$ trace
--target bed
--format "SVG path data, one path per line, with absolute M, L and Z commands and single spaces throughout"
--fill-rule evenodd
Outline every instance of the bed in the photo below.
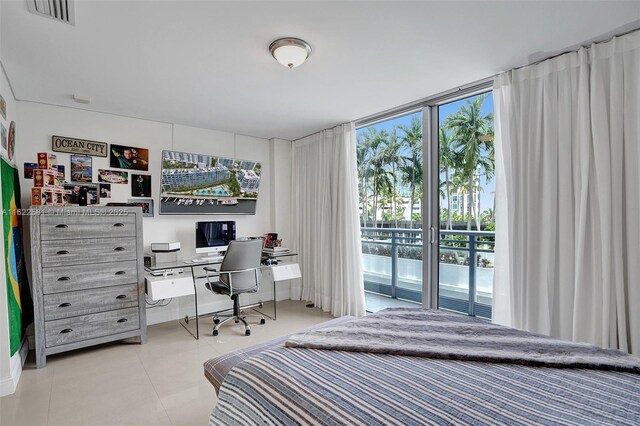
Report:
M 263 424 L 303 424 L 396 425 L 427 424 L 513 425 L 517 424 L 578 425 L 599 424 L 640 425 L 640 359 L 618 351 L 600 349 L 590 345 L 567 342 L 492 324 L 470 317 L 437 311 L 400 308 L 386 310 L 360 319 L 340 318 L 289 337 L 288 336 L 205 362 L 205 375 L 219 390 L 218 402 L 210 417 L 210 425 Z

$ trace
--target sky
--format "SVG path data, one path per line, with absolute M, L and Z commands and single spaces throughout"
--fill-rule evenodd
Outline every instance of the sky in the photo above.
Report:
M 413 117 L 421 118 L 421 111 L 413 113 L 372 125 L 365 128 L 361 128 L 357 130 L 357 134 L 364 131 L 369 127 L 374 127 L 379 131 L 384 130 L 391 132 L 394 126 L 405 126 L 409 127 Z M 481 185 L 483 189 L 480 195 L 480 210 L 482 211 L 493 208 L 494 203 L 495 177 L 487 184 L 485 177 L 481 177 Z M 458 111 L 461 106 L 465 104 L 468 100 L 473 100 L 475 96 L 468 98 L 442 105 L 439 108 L 439 123 L 442 124 L 448 116 Z M 482 109 L 482 114 L 493 113 L 493 99 L 492 92 L 488 92 L 488 95 L 483 104 Z M 442 206 L 446 208 L 446 201 L 441 200 Z M 440 177 L 444 180 L 444 174 Z

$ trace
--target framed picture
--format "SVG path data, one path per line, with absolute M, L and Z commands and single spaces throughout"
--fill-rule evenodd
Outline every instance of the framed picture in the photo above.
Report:
M 73 182 L 92 182 L 92 157 L 84 155 L 79 155 L 71 154 L 71 173 L 70 180 Z
M 162 150 L 161 187 L 159 210 L 160 215 L 169 214 L 256 214 L 256 208 L 260 183 L 261 163 L 251 160 L 243 160 L 217 156 L 209 154 L 199 154 Z
M 1 140 L 0 141 L 0 145 L 5 152 L 7 149 L 7 142 L 8 134 L 7 129 L 4 123 L 0 122 L 0 136 Z
M 103 169 L 98 169 L 98 181 L 101 182 L 116 184 L 128 184 L 129 181 L 128 176 L 128 172 L 117 171 L 113 170 Z
M 98 184 L 94 183 L 64 183 L 63 186 L 64 194 L 64 198 L 67 205 L 76 206 L 81 204 L 82 195 L 86 190 L 87 205 L 97 205 L 100 201 L 100 194 Z
M 117 145 L 111 144 L 110 153 L 110 167 L 122 169 L 130 169 L 144 171 L 148 171 L 148 149 Z
M 151 175 L 141 175 L 131 173 L 131 196 L 136 197 L 151 197 Z
M 134 204 L 137 206 L 142 208 L 144 217 L 154 217 L 154 204 L 153 199 L 129 199 L 128 202 L 130 204 Z
M 111 184 L 109 183 L 99 183 L 100 191 L 100 198 L 111 198 Z
M 33 176 L 34 170 L 38 168 L 38 167 L 37 163 L 24 163 L 24 178 L 27 179 L 33 179 Z
M 65 170 L 65 166 L 63 165 L 57 165 L 58 172 L 62 175 L 62 180 L 66 180 Z

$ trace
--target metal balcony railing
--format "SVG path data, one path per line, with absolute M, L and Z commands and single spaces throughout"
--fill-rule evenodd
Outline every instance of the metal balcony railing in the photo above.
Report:
M 491 318 L 491 309 L 493 274 L 493 260 L 495 244 L 495 232 L 448 230 L 440 230 L 439 295 L 439 307 L 485 318 Z M 420 303 L 422 299 L 422 284 L 423 234 L 422 229 L 384 228 L 366 228 L 361 228 L 364 270 L 365 276 L 365 290 L 391 297 Z

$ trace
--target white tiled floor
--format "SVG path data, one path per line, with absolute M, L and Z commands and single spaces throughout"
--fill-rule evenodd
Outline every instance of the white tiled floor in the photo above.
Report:
M 16 392 L 12 395 L 0 398 L 0 425 L 206 425 L 216 399 L 215 390 L 204 377 L 202 364 L 208 359 L 229 351 L 295 332 L 312 325 L 331 319 L 330 315 L 315 308 L 306 308 L 304 302 L 284 301 L 278 303 L 278 321 L 267 320 L 265 325 L 252 325 L 252 336 L 245 336 L 243 327 L 232 324 L 223 326 L 218 337 L 211 336 L 212 321 L 209 317 L 200 322 L 201 340 L 195 341 L 177 321 L 155 325 L 148 327 L 148 343 L 144 345 L 115 343 L 47 357 L 47 368 L 36 369 L 31 356 L 25 366 Z M 271 307 L 265 306 L 267 314 Z

